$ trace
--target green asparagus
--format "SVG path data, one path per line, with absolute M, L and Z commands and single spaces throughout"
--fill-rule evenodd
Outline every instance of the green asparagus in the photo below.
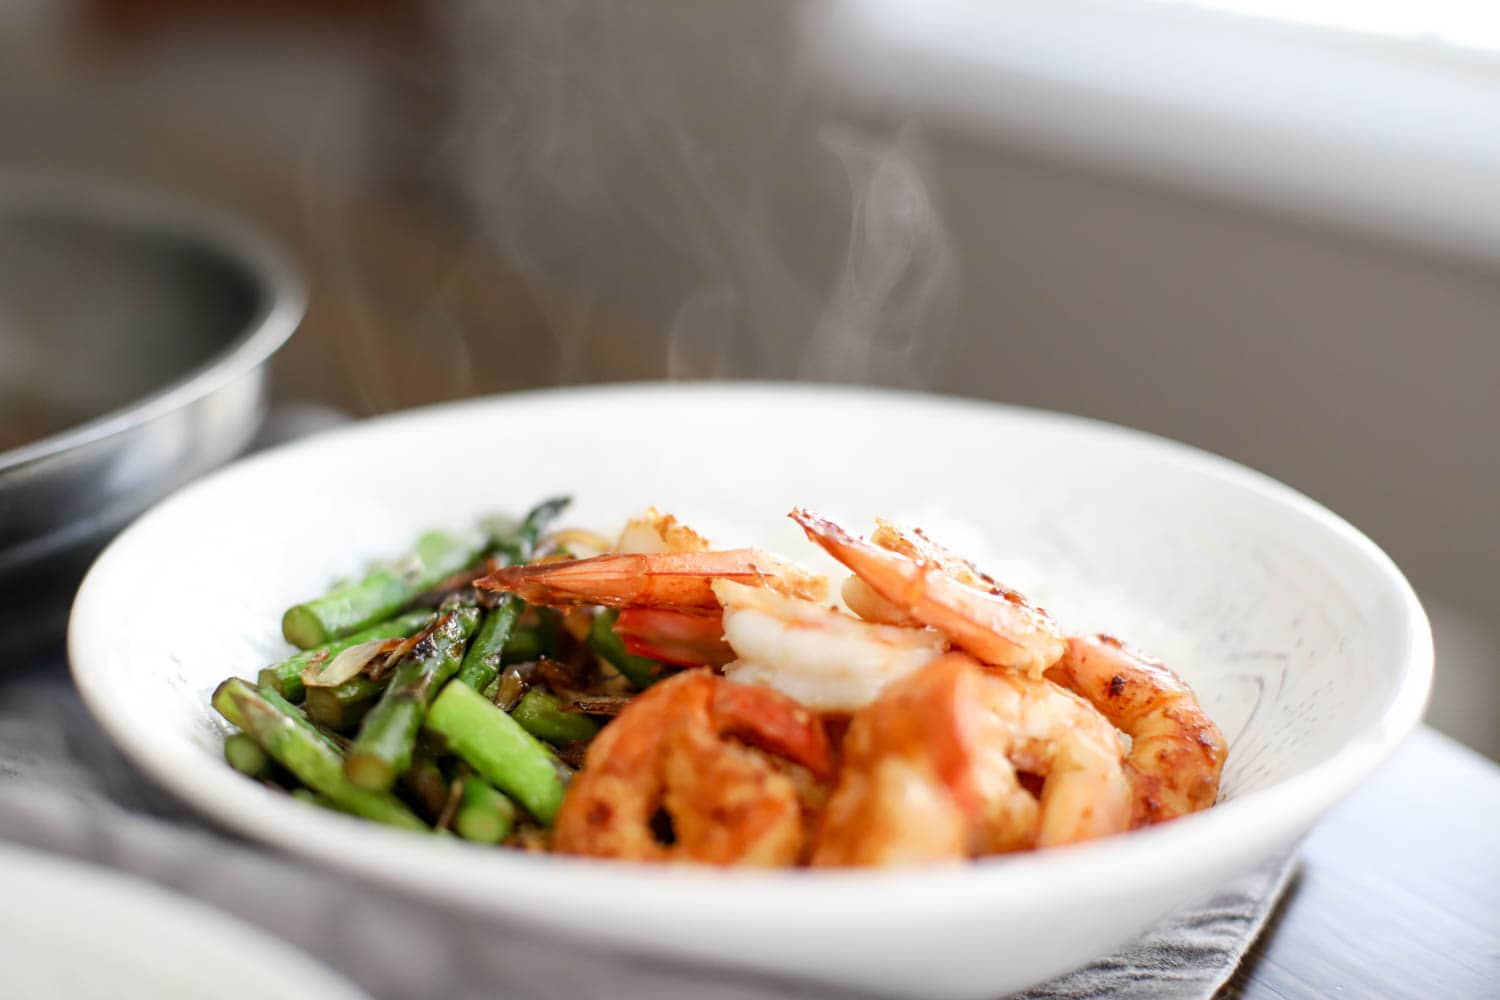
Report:
M 421 811 L 434 821 L 442 814 L 449 796 L 449 782 L 435 758 L 419 749 L 407 771 L 401 776 L 401 785 L 409 798 L 417 802 Z
M 270 759 L 255 741 L 243 732 L 238 732 L 227 737 L 224 744 L 224 754 L 227 762 L 236 770 L 250 777 L 262 777 L 268 775 L 270 768 Z
M 448 613 L 428 636 L 399 664 L 379 701 L 365 717 L 345 763 L 346 774 L 358 787 L 385 792 L 409 766 L 424 712 L 438 689 L 458 671 L 465 644 L 477 625 L 480 613 L 478 608 L 470 606 Z
M 304 696 L 304 687 L 301 676 L 307 666 L 320 658 L 325 662 L 344 650 L 362 642 L 378 639 L 409 637 L 431 622 L 431 611 L 417 611 L 404 614 L 329 643 L 294 655 L 286 660 L 263 669 L 258 678 L 261 686 L 270 686 L 292 701 L 300 701 Z
M 304 705 L 307 716 L 319 725 L 340 733 L 349 733 L 357 726 L 381 696 L 384 686 L 363 675 L 358 675 L 335 687 L 312 687 L 307 689 Z
M 224 716 L 237 724 L 269 755 L 315 792 L 324 796 L 337 807 L 363 817 L 405 829 L 428 830 L 427 825 L 391 795 L 362 789 L 345 778 L 340 755 L 326 743 L 312 736 L 306 727 L 284 713 L 242 679 L 232 678 L 219 686 L 213 697 L 213 704 Z
M 499 675 L 503 652 L 521 607 L 521 601 L 507 594 L 498 606 L 487 612 L 465 655 L 459 670 L 458 679 L 472 688 L 481 691 Z
M 512 595 L 504 595 L 498 605 L 487 613 L 460 667 L 459 679 L 477 691 L 482 691 L 498 676 L 506 646 L 523 603 Z M 549 499 L 534 507 L 513 530 L 496 533 L 494 546 L 501 561 L 508 564 L 525 563 L 532 558 L 537 540 L 547 524 L 570 502 L 568 497 Z
M 588 644 L 593 652 L 611 664 L 637 688 L 642 689 L 655 682 L 664 670 L 659 661 L 629 653 L 613 629 L 619 613 L 614 609 L 605 609 L 595 617 L 589 632 Z
M 495 844 L 505 839 L 513 827 L 516 815 L 515 806 L 504 794 L 479 777 L 472 776 L 464 780 L 459 804 L 453 818 L 453 829 L 464 839 L 478 843 Z
M 342 754 L 344 750 L 338 739 L 311 720 L 294 705 L 271 688 L 263 688 L 258 692 L 268 703 L 302 727 L 310 734 L 321 740 L 336 752 Z
M 502 651 L 501 661 L 502 665 L 531 662 L 555 652 L 556 635 L 548 623 L 542 625 L 514 628 L 511 633 Z
M 510 717 L 468 686 L 460 683 L 448 683 L 440 692 L 429 708 L 425 722 L 427 729 L 480 774 L 517 801 L 542 823 L 550 826 L 562 801 L 566 771 L 551 751 Z
M 538 539 L 549 524 L 556 519 L 571 502 L 571 497 L 559 496 L 541 502 L 528 511 L 520 521 L 491 521 L 488 526 L 491 534 L 492 547 L 504 562 L 511 564 L 525 563 L 532 558 Z
M 456 535 L 434 531 L 423 535 L 410 555 L 401 561 L 376 568 L 361 580 L 340 586 L 323 596 L 288 609 L 283 617 L 282 627 L 285 638 L 302 649 L 309 649 L 361 630 L 390 617 L 418 596 L 453 574 L 473 565 L 483 554 L 490 540 L 480 535 Z
M 512 717 L 532 735 L 558 746 L 577 741 L 591 739 L 602 726 L 597 720 L 587 715 L 565 711 L 556 695 L 540 688 L 530 688 L 511 712 Z

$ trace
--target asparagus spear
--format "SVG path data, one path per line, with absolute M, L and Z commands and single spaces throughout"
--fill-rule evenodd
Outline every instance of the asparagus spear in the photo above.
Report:
M 255 741 L 244 732 L 228 735 L 224 744 L 224 754 L 227 762 L 236 770 L 250 777 L 261 777 L 267 774 L 270 768 L 270 759 Z
M 363 675 L 358 675 L 335 687 L 308 687 L 304 704 L 307 716 L 319 725 L 341 733 L 347 733 L 355 728 L 381 696 L 384 686 Z
M 418 611 L 404 614 L 316 648 L 304 651 L 260 671 L 259 682 L 262 687 L 270 686 L 288 699 L 299 702 L 304 696 L 304 687 L 301 677 L 303 670 L 317 658 L 329 659 L 346 649 L 363 642 L 379 639 L 408 637 L 427 625 L 432 619 L 431 611 Z
M 507 595 L 498 606 L 487 612 L 465 655 L 457 679 L 480 692 L 499 675 L 504 650 L 521 607 L 521 602 L 512 595 Z
M 547 526 L 571 503 L 571 497 L 559 496 L 542 501 L 530 510 L 513 530 L 500 529 L 493 532 L 493 547 L 506 562 L 513 564 L 524 563 L 531 559 L 538 539 Z
M 502 596 L 500 603 L 487 613 L 465 656 L 459 672 L 459 679 L 477 691 L 483 691 L 499 674 L 503 655 L 522 604 L 513 594 Z M 500 562 L 507 564 L 525 563 L 532 558 L 537 540 L 546 526 L 569 502 L 569 498 L 561 497 L 547 500 L 533 508 L 513 531 L 496 533 L 495 546 Z
M 542 823 L 550 826 L 562 801 L 565 769 L 548 748 L 528 733 L 513 719 L 468 686 L 460 683 L 449 683 L 441 690 L 429 709 L 425 723 L 428 730 L 446 743 L 447 749 L 462 758 L 480 774 L 517 801 Z
M 551 622 L 545 621 L 537 626 L 514 628 L 511 633 L 502 651 L 501 661 L 502 665 L 530 662 L 547 655 L 555 655 L 557 651 L 555 630 L 551 626 Z M 548 609 L 537 609 L 539 613 Z
M 658 661 L 628 653 L 622 640 L 612 631 L 619 614 L 616 609 L 605 609 L 595 617 L 590 629 L 588 644 L 591 650 L 611 664 L 636 687 L 642 689 L 655 682 L 664 669 Z
M 392 795 L 360 789 L 345 778 L 340 755 L 325 742 L 314 737 L 305 726 L 283 711 L 241 679 L 232 678 L 220 685 L 213 695 L 213 704 L 226 718 L 237 724 L 269 755 L 315 792 L 324 796 L 338 808 L 369 819 L 406 829 L 427 830 L 427 826 Z
M 326 731 L 273 689 L 263 688 L 259 692 L 262 697 L 275 708 L 306 730 L 309 734 L 318 738 L 336 752 L 342 754 L 345 748 L 333 735 Z
M 510 799 L 483 779 L 472 776 L 464 780 L 459 804 L 453 818 L 453 829 L 464 839 L 480 843 L 495 844 L 505 839 L 513 827 L 517 811 Z
M 558 746 L 577 741 L 591 739 L 601 729 L 601 724 L 595 719 L 583 714 L 565 711 L 556 696 L 540 688 L 530 688 L 511 712 L 512 717 L 532 735 Z
M 333 736 L 323 731 L 308 719 L 294 706 L 272 688 L 262 688 L 258 695 L 279 712 L 304 729 L 307 733 L 323 742 L 336 752 L 342 753 L 342 749 Z M 219 685 L 211 699 L 211 704 L 226 720 L 244 730 L 246 726 L 239 716 L 236 704 L 222 693 L 232 683 L 249 688 L 249 683 L 237 678 L 230 678 Z
M 345 765 L 346 774 L 358 787 L 385 792 L 410 765 L 423 714 L 437 689 L 458 671 L 465 643 L 476 627 L 480 613 L 478 607 L 468 606 L 448 613 L 428 636 L 399 664 L 379 701 L 364 718 Z
M 419 750 L 414 756 L 412 763 L 401 779 L 401 784 L 411 798 L 415 799 L 423 812 L 435 820 L 442 814 L 449 796 L 449 783 L 438 763 L 431 755 Z
M 282 630 L 287 640 L 305 650 L 366 628 L 394 614 L 413 599 L 451 575 L 475 563 L 483 555 L 489 540 L 480 535 L 456 535 L 435 531 L 421 535 L 413 552 L 401 561 L 376 568 L 361 580 L 337 587 L 326 595 L 292 607 L 283 615 Z

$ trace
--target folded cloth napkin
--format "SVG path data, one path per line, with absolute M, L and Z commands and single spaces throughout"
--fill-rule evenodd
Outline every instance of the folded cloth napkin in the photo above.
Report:
M 770 997 L 839 1000 L 852 994 L 793 981 L 660 962 L 575 947 L 513 925 L 491 924 L 259 849 L 198 822 L 150 784 L 121 757 L 85 710 L 59 656 L 25 670 L 0 671 L 0 838 L 128 871 L 216 905 L 301 946 L 378 997 L 509 998 L 516 1000 L 576 1000 L 646 998 L 665 1000 L 765 1000 Z M 1227 979 L 1271 912 L 1294 867 L 1289 857 L 1224 886 L 1212 898 L 1180 910 L 1117 953 L 1025 993 L 1024 998 L 1145 998 L 1195 1000 L 1211 997 Z

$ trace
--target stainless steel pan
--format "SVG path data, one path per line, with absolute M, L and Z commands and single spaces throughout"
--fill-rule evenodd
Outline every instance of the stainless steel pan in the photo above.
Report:
M 240 223 L 174 200 L 83 180 L 62 181 L 0 175 L 0 638 L 12 648 L 59 636 L 70 596 L 89 560 L 113 534 L 167 492 L 237 454 L 249 443 L 264 416 L 267 361 L 297 326 L 305 303 L 300 284 L 283 255 Z

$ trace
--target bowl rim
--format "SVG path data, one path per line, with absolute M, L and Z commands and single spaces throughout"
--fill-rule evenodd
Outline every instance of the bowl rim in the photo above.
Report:
M 57 217 L 169 236 L 182 243 L 197 246 L 238 270 L 255 288 L 260 300 L 249 322 L 211 356 L 128 403 L 0 453 L 0 483 L 7 476 L 127 432 L 205 397 L 262 365 L 286 342 L 304 317 L 307 298 L 305 287 L 288 254 L 253 225 L 224 209 L 185 197 L 135 185 L 83 175 L 56 176 L 21 171 L 0 173 L 0 213 L 15 207 L 49 213 Z
M 72 675 L 92 714 L 136 765 L 196 811 L 267 844 L 391 887 L 481 912 L 538 918 L 535 892 L 553 896 L 557 877 L 579 877 L 589 882 L 588 907 L 550 913 L 547 923 L 640 905 L 641 898 L 661 912 L 673 906 L 702 905 L 704 891 L 733 889 L 735 927 L 766 920 L 809 927 L 834 918 L 850 929 L 889 922 L 891 901 L 899 897 L 902 914 L 915 918 L 982 913 L 992 892 L 1052 895 L 1072 889 L 1111 896 L 1172 884 L 1176 867 L 1217 858 L 1217 868 L 1245 870 L 1269 858 L 1270 844 L 1283 849 L 1378 766 L 1419 722 L 1432 684 L 1433 648 L 1428 618 L 1408 581 L 1387 554 L 1339 515 L 1269 476 L 1202 449 L 1147 432 L 1087 417 L 947 395 L 841 385 L 769 382 L 640 382 L 527 391 L 454 401 L 385 415 L 237 461 L 182 489 L 133 524 L 95 562 L 79 591 L 67 634 Z M 1389 589 L 1400 609 L 1404 646 L 1390 653 L 1402 670 L 1376 720 L 1324 760 L 1275 784 L 1168 823 L 1077 845 L 984 859 L 962 866 L 920 866 L 883 870 L 727 870 L 701 866 L 663 866 L 484 849 L 390 829 L 338 815 L 319 813 L 251 783 L 207 778 L 223 767 L 217 760 L 183 758 L 170 752 L 173 740 L 133 725 L 110 704 L 103 648 L 89 629 L 111 568 L 143 533 L 216 482 L 277 462 L 292 453 L 336 448 L 350 436 L 375 435 L 392 422 L 443 421 L 473 411 L 521 407 L 558 397 L 628 400 L 661 393 L 791 397 L 859 397 L 893 405 L 939 406 L 1037 425 L 1062 426 L 1111 439 L 1261 496 L 1313 521 L 1366 559 L 1372 582 Z M 388 861 L 392 850 L 416 850 L 463 861 L 412 877 Z M 621 935 L 570 924 L 572 934 L 602 942 L 621 940 Z M 662 949 L 681 953 L 684 946 L 674 943 Z

